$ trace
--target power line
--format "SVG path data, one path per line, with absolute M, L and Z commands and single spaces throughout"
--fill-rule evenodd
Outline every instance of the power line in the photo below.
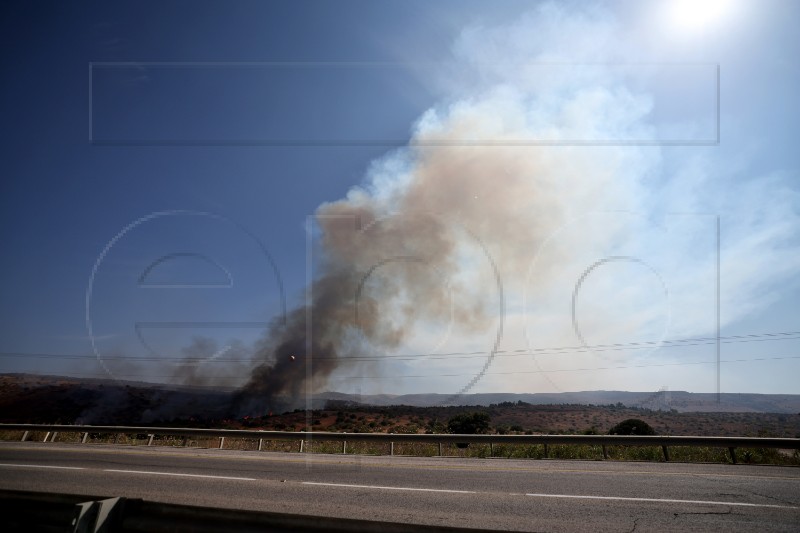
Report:
M 608 370 L 618 370 L 636 368 L 649 368 L 689 366 L 716 364 L 716 360 L 698 361 L 667 363 L 658 363 L 634 365 L 624 365 L 597 367 L 521 371 L 488 372 L 484 375 L 547 374 L 551 373 L 584 372 Z M 357 379 L 392 379 L 415 378 L 462 377 L 471 376 L 475 373 L 454 373 L 450 374 L 435 374 L 376 376 L 350 376 L 338 378 L 328 378 L 334 381 L 343 381 Z M 779 357 L 763 357 L 720 360 L 721 363 L 741 363 L 783 360 L 798 360 L 800 356 L 783 356 Z M 155 379 L 176 378 L 180 376 L 170 375 L 128 374 L 115 374 L 116 378 L 142 378 Z M 73 373 L 73 377 L 108 377 L 107 373 Z M 203 376 L 203 379 L 208 380 L 218 379 L 223 380 L 236 380 L 237 376 Z
M 701 361 L 670 363 L 665 363 L 634 365 L 625 365 L 602 367 L 580 368 L 522 371 L 492 372 L 485 373 L 485 375 L 506 375 L 529 374 L 542 374 L 572 372 L 581 372 L 638 368 L 666 367 L 675 366 L 686 366 L 710 364 L 717 364 L 716 360 L 710 361 Z M 456 377 L 470 376 L 474 374 L 460 374 L 403 375 L 387 376 L 354 376 L 340 379 L 344 380 L 361 378 L 366 379 L 387 379 L 410 378 Z M 720 360 L 721 363 L 736 363 L 781 360 L 800 359 L 800 356 L 787 356 L 783 357 L 767 357 L 747 359 L 740 359 Z
M 716 336 L 705 338 L 693 338 L 659 341 L 648 341 L 585 346 L 559 347 L 507 350 L 496 351 L 496 356 L 503 357 L 534 355 L 558 355 L 564 353 L 580 353 L 645 349 L 656 346 L 666 348 L 699 346 L 717 344 Z M 331 357 L 315 356 L 314 361 L 336 360 L 341 363 L 350 362 L 393 360 L 416 360 L 423 357 L 433 359 L 457 359 L 486 358 L 487 351 L 476 351 L 474 352 L 459 352 L 416 354 L 386 354 L 379 356 Z M 153 362 L 174 361 L 181 364 L 236 363 L 254 363 L 253 358 L 219 358 L 134 356 L 118 355 L 116 356 L 102 356 L 103 361 L 130 360 L 145 362 Z M 784 340 L 800 340 L 800 331 L 780 332 L 720 337 L 722 344 Z M 24 358 L 98 359 L 95 354 L 60 354 L 36 352 L 0 352 L 0 357 Z

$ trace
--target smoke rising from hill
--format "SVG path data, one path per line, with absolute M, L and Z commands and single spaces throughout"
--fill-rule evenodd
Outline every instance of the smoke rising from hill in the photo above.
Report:
M 521 78 L 495 70 L 492 83 L 477 86 L 473 94 L 450 100 L 426 113 L 417 121 L 408 147 L 391 153 L 372 165 L 365 185 L 352 189 L 344 199 L 319 206 L 314 219 L 321 252 L 320 274 L 309 289 L 307 305 L 290 313 L 287 324 L 274 324 L 259 350 L 259 363 L 236 403 L 240 412 L 264 412 L 278 395 L 301 397 L 310 377 L 315 389 L 347 358 L 399 347 L 416 325 L 451 314 L 457 331 L 486 331 L 501 318 L 503 285 L 518 289 L 531 260 L 531 250 L 576 212 L 598 202 L 628 207 L 635 174 L 628 169 L 641 167 L 640 155 L 634 150 L 613 149 L 613 153 L 566 146 L 554 151 L 513 145 L 516 139 L 536 139 L 548 134 L 531 111 L 548 107 L 537 99 L 564 89 L 558 85 L 535 91 L 516 84 Z M 648 108 L 627 93 L 616 94 L 591 87 L 600 95 L 572 94 L 561 107 L 573 106 L 574 118 L 546 126 L 558 136 L 569 136 L 575 129 L 621 127 L 642 117 Z M 560 262 L 570 258 L 568 243 L 538 267 L 536 285 L 545 286 Z M 479 74 L 462 42 L 458 66 Z M 480 141 L 489 139 L 495 146 L 483 146 Z M 445 278 L 449 291 L 439 290 Z M 452 294 L 459 295 L 455 306 Z
M 275 323 L 258 348 L 257 365 L 236 399 L 235 408 L 241 414 L 269 411 L 278 396 L 298 398 L 321 387 L 343 362 L 401 347 L 420 326 L 451 314 L 456 332 L 491 332 L 500 320 L 519 324 L 537 312 L 543 317 L 533 331 L 551 345 L 575 345 L 571 323 L 550 321 L 547 314 L 569 303 L 552 289 L 564 272 L 574 282 L 590 263 L 617 251 L 648 258 L 663 274 L 682 313 L 674 313 L 670 333 L 687 336 L 711 331 L 712 320 L 696 311 L 713 302 L 708 267 L 717 250 L 695 242 L 661 242 L 664 235 L 632 230 L 624 217 L 610 217 L 558 233 L 591 212 L 662 214 L 672 210 L 709 210 L 686 193 L 688 178 L 701 191 L 714 180 L 664 176 L 660 148 L 609 142 L 586 146 L 569 139 L 656 139 L 650 118 L 654 102 L 649 94 L 626 85 L 624 71 L 610 65 L 631 55 L 625 43 L 616 39 L 616 22 L 603 12 L 567 10 L 548 3 L 531 14 L 503 27 L 465 29 L 454 47 L 453 77 L 438 80 L 448 94 L 414 124 L 409 146 L 391 152 L 371 165 L 364 184 L 351 190 L 344 199 L 319 206 L 311 230 L 317 238 L 319 263 L 304 306 L 290 313 L 286 324 Z M 723 279 L 739 279 L 747 264 L 769 257 L 781 259 L 772 282 L 798 270 L 800 263 L 779 243 L 787 228 L 796 227 L 797 217 L 789 197 L 771 214 L 751 219 L 747 227 L 733 220 L 727 228 L 731 236 L 751 235 L 727 249 L 742 262 L 724 267 Z M 648 295 L 620 282 L 598 288 L 601 301 L 616 301 L 630 316 L 612 332 L 599 311 L 584 319 L 586 328 L 607 334 L 612 341 L 639 330 L 662 331 L 661 320 Z M 747 209 L 746 199 L 716 195 L 710 208 L 719 214 Z M 748 303 L 765 284 L 753 284 L 730 298 Z M 728 305 L 724 321 L 736 320 L 742 306 Z M 541 67 L 559 62 L 574 65 L 570 69 Z M 754 195 L 766 194 L 765 187 L 752 185 Z M 552 140 L 553 147 L 526 140 Z M 619 298 L 620 286 L 628 290 L 627 300 Z M 521 294 L 536 305 L 525 308 Z

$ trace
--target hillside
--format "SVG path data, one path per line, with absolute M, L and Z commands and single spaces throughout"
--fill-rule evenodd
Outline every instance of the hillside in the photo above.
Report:
M 294 408 L 306 401 L 278 403 L 271 411 L 255 417 L 240 417 L 230 411 L 234 391 L 202 388 L 157 386 L 144 383 L 129 383 L 106 380 L 83 380 L 54 376 L 0 375 L 0 422 L 131 425 L 135 424 L 176 425 L 206 427 L 245 427 L 279 430 L 302 430 L 364 432 L 440 432 L 445 430 L 447 420 L 460 412 L 481 410 L 491 415 L 492 431 L 524 433 L 603 433 L 625 418 L 642 418 L 662 434 L 735 436 L 762 435 L 800 437 L 800 395 L 723 394 L 718 404 L 715 395 L 683 392 L 650 392 L 598 391 L 552 394 L 473 394 L 460 397 L 461 405 L 441 405 L 451 397 L 436 394 L 357 396 L 338 393 L 319 394 L 312 402 L 313 412 Z

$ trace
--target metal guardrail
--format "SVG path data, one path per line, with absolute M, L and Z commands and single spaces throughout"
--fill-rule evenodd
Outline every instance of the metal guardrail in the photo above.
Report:
M 669 446 L 701 446 L 721 448 L 728 448 L 733 463 L 737 462 L 735 448 L 767 448 L 800 450 L 800 438 L 736 437 L 603 435 L 548 435 L 422 434 L 350 433 L 316 432 L 298 432 L 154 427 L 146 426 L 112 426 L 33 424 L 0 424 L 0 430 L 23 431 L 22 441 L 26 441 L 31 432 L 47 432 L 43 442 L 54 441 L 57 433 L 83 433 L 82 442 L 86 442 L 90 434 L 143 434 L 149 437 L 148 445 L 152 445 L 155 435 L 185 437 L 219 438 L 219 448 L 223 448 L 226 437 L 258 440 L 260 451 L 264 441 L 299 441 L 299 452 L 303 451 L 305 442 L 341 442 L 344 454 L 348 441 L 355 442 L 389 443 L 391 454 L 395 443 L 418 443 L 439 444 L 439 455 L 443 444 L 511 444 L 544 445 L 546 457 L 549 445 L 559 444 L 574 445 L 593 445 L 602 447 L 603 457 L 607 458 L 606 446 L 661 446 L 665 460 L 669 461 Z

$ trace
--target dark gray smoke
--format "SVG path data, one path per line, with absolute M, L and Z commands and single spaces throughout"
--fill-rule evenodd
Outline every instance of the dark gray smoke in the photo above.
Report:
M 455 268 L 453 254 L 457 246 L 458 233 L 431 214 L 420 213 L 410 216 L 381 216 L 379 204 L 362 197 L 360 201 L 346 200 L 321 207 L 316 218 L 321 234 L 321 276 L 312 283 L 307 296 L 310 303 L 291 312 L 284 323 L 274 322 L 256 355 L 260 363 L 253 371 L 249 381 L 237 395 L 233 404 L 235 414 L 261 414 L 284 407 L 287 397 L 296 404 L 308 393 L 319 387 L 345 358 L 369 356 L 399 346 L 418 321 L 441 316 L 451 311 L 450 302 L 441 288 L 440 272 Z M 457 320 L 462 324 L 477 324 L 484 320 L 481 305 L 468 309 L 457 309 Z

